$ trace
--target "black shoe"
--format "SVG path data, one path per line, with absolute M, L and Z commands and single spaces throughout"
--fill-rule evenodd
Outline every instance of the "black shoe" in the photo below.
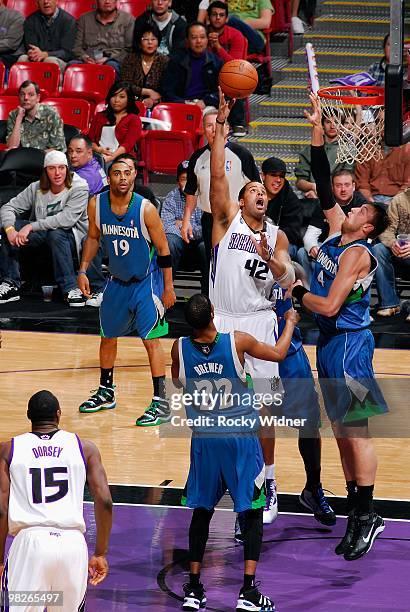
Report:
M 149 405 L 143 415 L 136 420 L 136 425 L 142 427 L 152 426 L 156 426 L 168 422 L 171 418 L 171 414 L 169 404 L 167 400 L 154 397 Z
M 347 525 L 345 534 L 340 543 L 336 546 L 335 551 L 336 555 L 341 555 L 345 553 L 351 545 L 353 537 L 355 521 L 354 516 L 354 512 L 353 510 L 348 513 L 347 521 Z
M 385 527 L 383 519 L 376 513 L 369 514 L 355 517 L 354 531 L 351 544 L 347 551 L 344 554 L 344 559 L 349 561 L 358 559 L 370 551 L 374 541 L 378 535 L 384 531 Z
M 323 491 L 321 484 L 319 484 L 315 492 L 311 492 L 305 488 L 302 492 L 299 498 L 300 503 L 307 508 L 313 513 L 316 520 L 322 524 L 329 526 L 333 526 L 336 522 L 336 516 L 333 510 L 328 503 Z
M 6 282 L 2 282 L 0 285 L 0 304 L 20 300 L 20 290 L 16 288 L 13 284 Z
M 204 587 L 202 583 L 199 583 L 198 586 L 193 586 L 188 583 L 183 585 L 184 595 L 184 599 L 182 607 L 182 610 L 188 612 L 192 611 L 194 612 L 199 610 L 205 608 L 206 604 L 206 599 Z
M 98 389 L 93 391 L 91 397 L 80 405 L 79 410 L 80 413 L 92 413 L 97 412 L 101 410 L 111 409 L 115 408 L 116 404 L 115 393 L 115 386 L 107 387 L 100 385 Z
M 242 588 L 239 594 L 236 610 L 238 612 L 245 610 L 249 612 L 275 612 L 275 604 L 270 598 L 260 593 L 258 588 L 259 584 L 258 582 L 253 588 L 246 590 Z

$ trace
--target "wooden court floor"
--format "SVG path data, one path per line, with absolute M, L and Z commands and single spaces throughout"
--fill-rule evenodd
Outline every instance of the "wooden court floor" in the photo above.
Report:
M 165 438 L 160 428 L 136 428 L 134 422 L 151 400 L 152 390 L 151 379 L 146 354 L 141 342 L 136 339 L 121 339 L 114 376 L 117 387 L 117 406 L 115 410 L 105 411 L 91 415 L 83 415 L 78 412 L 78 405 L 89 397 L 90 390 L 98 387 L 99 377 L 98 353 L 99 337 L 87 335 L 4 331 L 3 346 L 0 352 L 0 378 L 1 402 L 0 439 L 4 440 L 27 430 L 29 425 L 25 415 L 28 398 L 39 389 L 49 389 L 59 398 L 63 413 L 61 426 L 95 442 L 100 449 L 110 483 L 158 485 L 168 479 L 171 486 L 180 487 L 184 486 L 189 464 L 189 437 Z M 410 500 L 410 438 L 379 438 L 375 439 L 379 462 L 377 482 L 375 494 L 378 498 Z M 287 437 L 281 436 L 277 439 L 276 452 L 277 479 L 280 492 L 299 493 L 304 484 L 304 473 L 294 432 L 288 431 Z M 322 485 L 337 495 L 344 495 L 344 484 L 336 446 L 327 427 L 323 434 L 322 461 Z M 374 363 L 376 373 L 396 379 L 410 375 L 410 351 L 377 348 Z M 169 366 L 172 340 L 165 340 L 164 345 Z M 314 347 L 308 346 L 306 350 L 315 369 Z M 402 397 L 403 409 L 410 409 L 410 395 Z

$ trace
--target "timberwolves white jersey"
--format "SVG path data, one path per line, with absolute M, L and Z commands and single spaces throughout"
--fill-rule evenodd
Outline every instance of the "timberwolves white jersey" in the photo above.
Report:
M 36 526 L 53 527 L 64 529 L 77 529 L 84 533 L 85 527 L 83 515 L 83 497 L 86 478 L 86 468 L 80 440 L 76 435 L 59 429 L 56 433 L 46 434 L 25 433 L 12 439 L 10 465 L 9 530 L 12 535 L 16 535 L 23 528 Z
M 210 299 L 216 311 L 220 313 L 244 315 L 265 310 L 273 311 L 273 304 L 265 295 L 269 295 L 274 279 L 267 263 L 257 254 L 256 249 L 251 239 L 252 235 L 259 241 L 260 235 L 252 231 L 243 219 L 239 210 L 222 240 L 213 248 L 210 281 Z M 278 227 L 267 221 L 265 230 L 270 251 L 273 253 L 276 243 Z

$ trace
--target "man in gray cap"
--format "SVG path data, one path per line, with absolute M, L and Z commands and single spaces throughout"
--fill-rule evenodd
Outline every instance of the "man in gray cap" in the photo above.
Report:
M 287 236 L 289 243 L 289 253 L 292 259 L 296 259 L 296 254 L 301 243 L 301 230 L 303 217 L 301 203 L 286 178 L 286 165 L 284 161 L 275 157 L 270 157 L 265 160 L 262 165 L 262 178 L 268 197 L 268 204 L 266 213 L 272 220 Z
M 23 191 L 0 208 L 0 220 L 2 228 L 2 237 L 0 251 L 0 258 L 2 262 L 3 277 L 0 287 L 0 304 L 20 299 L 20 290 L 21 284 L 19 258 L 22 249 L 36 249 L 44 244 L 48 245 L 51 253 L 55 279 L 70 306 L 84 306 L 85 299 L 77 286 L 74 262 L 78 257 L 82 239 L 86 235 L 88 226 L 87 207 L 89 190 L 86 181 L 75 174 L 69 172 L 67 159 L 64 153 L 54 150 L 47 153 L 44 160 L 44 168 L 40 180 L 32 183 Z

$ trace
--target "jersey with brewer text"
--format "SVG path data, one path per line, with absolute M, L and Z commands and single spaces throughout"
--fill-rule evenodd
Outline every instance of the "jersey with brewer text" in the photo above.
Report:
M 96 224 L 101 233 L 101 239 L 105 246 L 109 261 L 108 265 L 110 273 L 116 278 L 125 282 L 132 280 L 143 280 L 150 272 L 153 264 L 150 237 L 144 221 L 144 212 L 147 201 L 138 194 L 134 193 L 127 212 L 121 217 L 112 212 L 110 203 L 109 192 L 107 191 L 97 195 L 96 200 Z
M 377 261 L 372 252 L 371 245 L 364 240 L 357 240 L 346 244 L 340 245 L 341 234 L 339 233 L 328 238 L 321 246 L 318 253 L 312 277 L 310 291 L 316 295 L 326 297 L 337 274 L 342 256 L 349 248 L 363 248 L 369 252 L 371 261 L 370 272 L 363 278 L 357 279 L 337 314 L 331 317 L 315 314 L 319 329 L 322 333 L 331 335 L 343 331 L 358 330 L 366 328 L 370 325 L 370 288 L 377 266 Z
M 239 210 L 222 239 L 212 250 L 212 259 L 210 277 L 210 299 L 217 313 L 233 315 L 239 315 L 250 314 L 264 310 L 273 312 L 273 305 L 268 298 L 270 288 L 275 281 L 268 265 L 257 253 L 251 238 L 260 239 L 259 232 L 255 233 L 245 222 Z M 270 252 L 273 253 L 276 244 L 278 227 L 267 221 L 264 230 L 266 234 Z
M 86 467 L 80 439 L 74 434 L 60 429 L 50 434 L 40 433 L 27 433 L 14 437 L 11 442 L 11 450 L 9 462 L 10 488 L 8 517 L 10 534 L 15 535 L 23 528 L 39 526 L 85 531 L 85 524 L 83 516 L 83 498 L 86 479 Z

